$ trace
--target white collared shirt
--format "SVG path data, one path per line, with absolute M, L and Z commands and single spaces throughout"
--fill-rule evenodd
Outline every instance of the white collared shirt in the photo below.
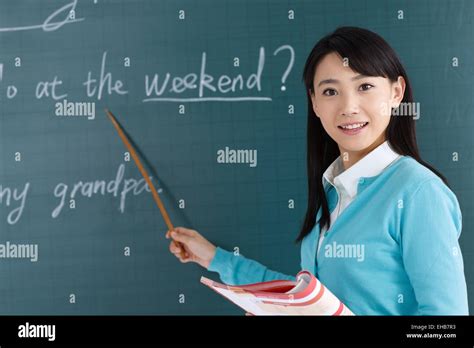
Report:
M 387 140 L 346 170 L 345 169 L 340 155 L 327 169 L 323 175 L 323 187 L 326 181 L 335 187 L 339 197 L 337 206 L 331 214 L 331 227 L 337 218 L 349 204 L 353 201 L 357 194 L 358 183 L 361 177 L 370 177 L 378 175 L 387 167 L 402 156 L 392 150 L 388 142 Z M 326 227 L 324 227 L 320 235 L 317 252 L 318 252 L 324 239 Z

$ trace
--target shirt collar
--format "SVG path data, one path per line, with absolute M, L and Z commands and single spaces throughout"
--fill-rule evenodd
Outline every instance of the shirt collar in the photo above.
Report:
M 338 188 L 345 191 L 352 199 L 357 193 L 358 182 L 361 177 L 370 177 L 379 175 L 384 169 L 401 156 L 392 149 L 387 140 L 369 153 L 345 171 L 340 155 L 326 170 L 323 175 L 323 186 L 326 181 Z

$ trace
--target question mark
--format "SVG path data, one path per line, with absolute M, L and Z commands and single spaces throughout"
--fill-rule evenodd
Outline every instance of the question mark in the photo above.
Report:
M 295 57 L 295 53 L 293 48 L 289 45 L 282 45 L 274 51 L 273 55 L 277 55 L 280 51 L 285 50 L 289 50 L 290 54 L 290 61 L 283 75 L 281 80 L 282 82 L 281 90 L 284 91 L 286 90 L 285 83 L 286 79 L 290 72 L 293 66 Z

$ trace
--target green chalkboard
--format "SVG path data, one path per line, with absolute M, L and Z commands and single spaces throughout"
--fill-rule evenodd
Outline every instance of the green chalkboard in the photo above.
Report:
M 474 290 L 473 207 L 473 63 L 473 1 L 253 1 L 99 0 L 0 1 L 0 243 L 9 257 L 0 258 L 0 314 L 243 314 L 240 310 L 199 283 L 200 275 L 219 279 L 196 264 L 182 264 L 168 251 L 167 228 L 143 180 L 103 110 L 111 108 L 145 159 L 174 225 L 196 229 L 212 242 L 228 250 L 239 248 L 240 253 L 282 273 L 295 274 L 299 271 L 299 247 L 294 242 L 302 223 L 306 207 L 306 96 L 300 73 L 307 55 L 317 39 L 343 25 L 361 26 L 379 33 L 398 51 L 412 81 L 416 99 L 424 105 L 417 129 L 422 156 L 447 176 L 460 202 L 463 213 L 462 248 L 470 298 Z M 235 164 L 224 154 L 243 149 Z M 460 156 L 458 162 L 452 159 L 454 151 Z M 460 63 L 453 68 L 453 57 Z

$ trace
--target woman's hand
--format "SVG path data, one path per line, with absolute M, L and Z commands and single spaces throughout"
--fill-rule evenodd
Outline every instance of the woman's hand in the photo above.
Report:
M 172 238 L 169 248 L 172 253 L 183 263 L 186 263 L 191 261 L 197 263 L 207 269 L 215 254 L 216 250 L 216 246 L 213 245 L 198 232 L 194 230 L 181 227 L 175 227 L 174 231 L 167 231 L 166 236 L 167 239 Z

